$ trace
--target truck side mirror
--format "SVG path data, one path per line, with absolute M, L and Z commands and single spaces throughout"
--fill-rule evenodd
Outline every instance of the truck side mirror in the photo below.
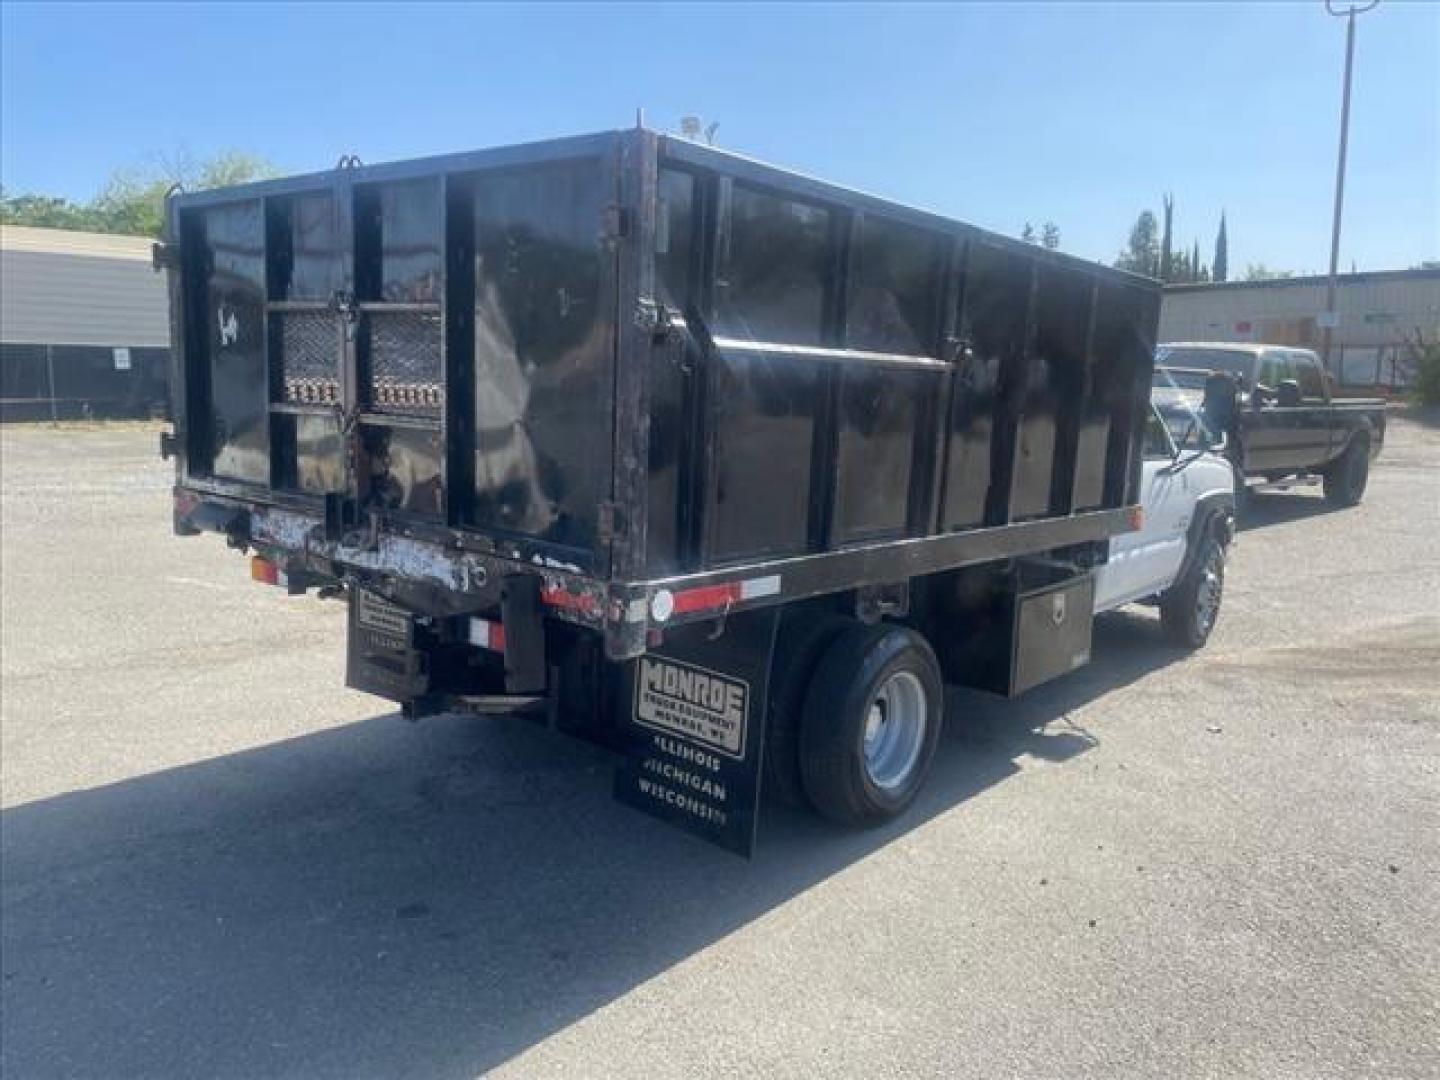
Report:
M 1213 373 L 1206 379 L 1201 413 L 1206 428 L 1212 442 L 1217 442 L 1233 427 L 1237 410 L 1238 388 L 1235 379 L 1223 373 Z
M 1287 379 L 1280 382 L 1276 391 L 1277 405 L 1281 407 L 1298 407 L 1301 402 L 1301 395 L 1298 381 L 1291 379 Z

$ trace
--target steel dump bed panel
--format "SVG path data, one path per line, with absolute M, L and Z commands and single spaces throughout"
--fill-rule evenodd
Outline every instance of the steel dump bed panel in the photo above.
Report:
M 367 168 L 345 161 L 332 172 L 189 195 L 171 201 L 168 247 L 176 341 L 177 528 L 221 528 L 315 572 L 358 575 L 390 594 L 424 579 L 411 605 L 466 609 L 495 603 L 494 582 L 519 571 L 547 576 L 547 593 L 562 618 L 610 627 L 624 623 L 631 653 L 655 618 L 657 594 L 713 589 L 727 608 L 903 579 L 907 576 L 1096 539 L 1128 528 L 1126 510 L 1134 501 L 1160 294 L 1154 283 L 707 147 L 636 130 Z M 662 599 L 668 618 L 705 615 Z

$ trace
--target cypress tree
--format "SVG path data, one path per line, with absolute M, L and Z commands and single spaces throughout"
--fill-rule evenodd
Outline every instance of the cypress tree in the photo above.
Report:
M 1216 282 L 1223 282 L 1227 280 L 1228 272 L 1228 243 L 1225 212 L 1222 211 L 1215 247 L 1215 252 L 1212 264 L 1212 280 Z
M 1168 193 L 1163 196 L 1164 219 L 1160 257 L 1159 277 L 1162 282 L 1170 282 L 1173 278 L 1172 235 L 1173 217 L 1173 196 Z

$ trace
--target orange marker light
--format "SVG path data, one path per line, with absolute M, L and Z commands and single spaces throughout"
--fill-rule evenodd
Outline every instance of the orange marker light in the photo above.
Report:
M 261 557 L 256 556 L 251 558 L 251 579 L 255 581 L 271 585 L 277 585 L 279 578 L 279 571 L 276 565 Z

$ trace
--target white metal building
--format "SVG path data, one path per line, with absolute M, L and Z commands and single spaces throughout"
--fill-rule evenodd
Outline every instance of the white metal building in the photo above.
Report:
M 150 238 L 0 225 L 0 416 L 9 419 L 113 415 L 148 415 L 166 407 L 169 342 L 168 304 L 165 276 L 152 270 Z
M 1341 384 L 1355 386 L 1405 386 L 1414 375 L 1408 348 L 1420 333 L 1430 342 L 1440 335 L 1440 268 L 1340 275 L 1336 297 L 1338 324 L 1334 329 L 1329 369 Z M 1174 285 L 1165 288 L 1161 314 L 1160 341 L 1244 341 L 1298 346 L 1321 350 L 1326 302 L 1326 276 L 1261 281 Z

